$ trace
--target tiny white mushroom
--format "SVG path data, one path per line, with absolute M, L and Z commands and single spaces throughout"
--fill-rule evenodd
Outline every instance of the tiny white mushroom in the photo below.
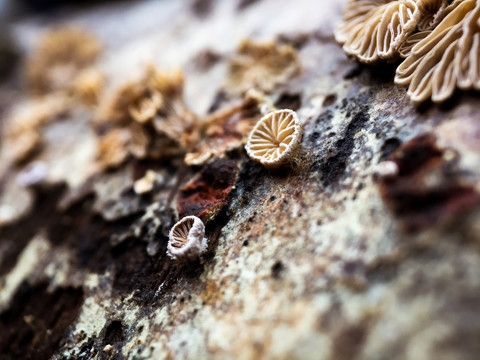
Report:
M 207 240 L 205 237 L 205 228 L 202 220 L 195 216 L 186 216 L 176 223 L 169 232 L 169 240 L 167 248 L 167 255 L 175 260 L 190 261 L 198 258 L 207 247 Z
M 248 155 L 251 159 L 269 169 L 275 169 L 285 165 L 295 159 L 300 147 L 302 132 L 302 125 L 296 113 L 292 110 L 285 109 L 272 112 L 266 115 L 259 120 L 251 132 L 245 147 Z

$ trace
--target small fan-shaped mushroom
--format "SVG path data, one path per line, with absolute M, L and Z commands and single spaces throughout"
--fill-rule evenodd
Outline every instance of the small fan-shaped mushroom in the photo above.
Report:
M 167 248 L 167 255 L 175 260 L 190 261 L 198 258 L 207 246 L 207 240 L 205 237 L 205 230 L 203 222 L 197 216 L 187 216 L 183 218 L 173 226 L 169 233 L 169 240 Z
M 296 113 L 291 110 L 286 109 L 274 111 L 261 118 L 250 133 L 246 147 L 247 154 L 251 159 L 269 169 L 274 169 L 282 166 L 293 160 L 299 150 L 302 134 L 302 126 Z
M 396 85 L 410 85 L 407 93 L 413 102 L 418 103 L 426 100 L 431 97 L 433 102 L 443 102 L 451 96 L 457 86 L 463 89 L 472 88 L 480 89 L 480 75 L 479 56 L 480 28 L 476 22 L 480 14 L 480 3 L 475 0 L 464 0 L 462 1 L 455 1 L 445 10 L 443 19 L 432 32 L 412 48 L 409 56 L 397 69 L 395 79 Z
M 347 54 L 355 57 L 360 61 L 366 63 L 372 63 L 382 59 L 388 60 L 393 59 L 398 55 L 398 49 L 412 32 L 420 25 L 420 30 L 425 30 L 434 24 L 442 10 L 446 5 L 446 0 L 380 0 L 360 1 L 350 0 L 344 12 L 343 22 L 337 28 L 335 34 L 336 40 L 343 45 L 343 49 Z

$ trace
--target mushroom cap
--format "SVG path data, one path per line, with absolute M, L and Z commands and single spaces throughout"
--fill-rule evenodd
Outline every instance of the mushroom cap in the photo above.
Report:
M 167 255 L 176 260 L 190 261 L 198 258 L 207 246 L 207 240 L 205 237 L 205 228 L 203 223 L 197 216 L 186 216 L 176 223 L 169 232 L 169 240 L 167 248 Z
M 245 148 L 249 157 L 269 169 L 274 169 L 282 166 L 286 164 L 294 158 L 299 149 L 302 135 L 302 125 L 296 113 L 292 110 L 284 109 L 268 113 L 259 120 L 251 132 L 249 136 L 247 144 Z

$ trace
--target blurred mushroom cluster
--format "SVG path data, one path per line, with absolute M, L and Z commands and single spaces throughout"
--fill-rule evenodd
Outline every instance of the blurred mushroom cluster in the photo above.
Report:
M 300 66 L 295 49 L 289 45 L 282 45 L 275 42 L 255 42 L 245 39 L 234 52 L 225 56 L 229 74 L 220 90 L 225 97 L 216 109 L 202 115 L 196 114 L 190 110 L 184 98 L 184 75 L 180 68 L 166 73 L 153 64 L 147 64 L 141 76 L 114 85 L 100 67 L 103 45 L 94 35 L 83 29 L 67 25 L 50 30 L 41 35 L 36 46 L 26 59 L 24 71 L 27 99 L 19 102 L 9 110 L 5 119 L 4 138 L 0 159 L 7 168 L 33 160 L 42 149 L 42 127 L 79 108 L 86 110 L 97 142 L 96 166 L 92 166 L 93 171 L 118 167 L 129 159 L 159 159 L 175 156 L 183 156 L 187 166 L 202 166 L 213 157 L 224 157 L 227 152 L 243 147 L 251 130 L 263 114 L 274 109 L 271 101 L 267 94 L 300 72 Z
M 372 1 L 350 0 L 345 9 L 342 22 L 337 28 L 335 34 L 336 40 L 343 45 L 344 51 L 361 62 L 369 64 L 384 60 L 392 62 L 405 58 L 396 70 L 395 84 L 408 86 L 408 96 L 416 105 L 429 99 L 437 103 L 447 100 L 454 92 L 456 88 L 480 90 L 480 69 L 479 65 L 480 49 L 480 27 L 479 22 L 480 2 L 476 0 L 376 0 Z
M 42 148 L 42 128 L 66 114 L 74 108 L 76 104 L 90 106 L 95 105 L 103 86 L 103 78 L 99 70 L 95 67 L 95 63 L 101 52 L 101 46 L 96 37 L 82 29 L 71 27 L 52 29 L 42 35 L 32 54 L 27 58 L 25 67 L 26 89 L 27 97 L 15 103 L 6 114 L 4 121 L 4 136 L 1 150 L 0 159 L 4 169 L 27 161 Z

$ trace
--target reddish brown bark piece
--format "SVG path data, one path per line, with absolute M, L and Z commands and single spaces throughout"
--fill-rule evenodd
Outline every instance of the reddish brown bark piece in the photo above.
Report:
M 468 180 L 458 167 L 456 156 L 450 157 L 447 151 L 454 155 L 453 150 L 445 150 L 438 147 L 436 143 L 436 138 L 431 134 L 425 134 L 416 137 L 404 144 L 391 155 L 388 160 L 394 162 L 398 167 L 398 174 L 380 180 L 379 187 L 382 198 L 389 206 L 395 215 L 399 217 L 403 228 L 407 232 L 414 232 L 435 224 L 440 221 L 450 221 L 471 209 L 479 203 L 480 197 L 473 185 L 469 184 Z
M 228 198 L 237 177 L 238 169 L 236 160 L 223 159 L 210 164 L 205 167 L 191 180 L 180 191 L 177 202 L 177 209 L 180 218 L 190 215 L 195 215 L 205 222 L 215 216 L 228 202 Z

